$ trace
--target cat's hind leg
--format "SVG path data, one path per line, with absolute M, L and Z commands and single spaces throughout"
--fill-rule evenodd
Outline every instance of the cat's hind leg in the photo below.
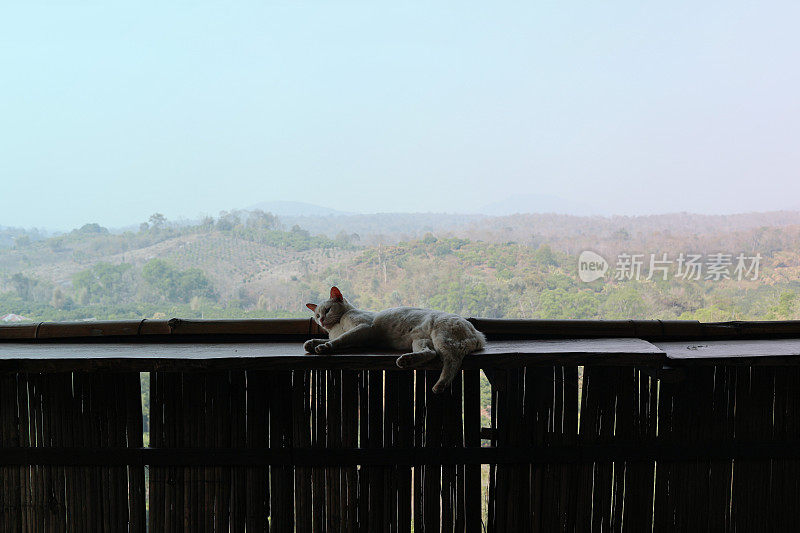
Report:
M 474 338 L 460 338 L 453 334 L 453 330 L 437 329 L 432 332 L 432 338 L 433 344 L 442 361 L 442 371 L 438 380 L 432 388 L 432 392 L 437 394 L 443 392 L 450 384 L 455 377 L 460 371 L 463 358 L 467 354 L 474 350 L 476 342 Z
M 412 342 L 412 352 L 401 355 L 396 361 L 397 366 L 401 368 L 409 368 L 423 365 L 437 357 L 437 354 L 433 347 L 433 342 L 429 339 L 417 339 Z

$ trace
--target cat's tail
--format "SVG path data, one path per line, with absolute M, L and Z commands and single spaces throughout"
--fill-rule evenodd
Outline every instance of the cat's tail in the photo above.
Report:
M 439 378 L 431 390 L 435 393 L 441 393 L 449 386 L 460 370 L 464 356 L 472 352 L 482 349 L 486 342 L 485 336 L 480 332 L 469 322 L 461 317 L 446 320 L 432 331 L 431 338 L 436 352 L 440 355 L 443 367 Z

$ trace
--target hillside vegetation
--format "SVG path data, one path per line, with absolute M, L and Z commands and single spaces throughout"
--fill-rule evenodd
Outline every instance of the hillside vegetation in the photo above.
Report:
M 470 316 L 521 318 L 689 318 L 705 320 L 800 318 L 797 295 L 800 290 L 800 214 L 791 212 L 762 213 L 713 217 L 683 214 L 642 217 L 579 217 L 559 215 L 516 215 L 507 217 L 425 216 L 423 235 L 414 215 L 392 215 L 392 223 L 379 231 L 387 215 L 356 215 L 352 229 L 347 226 L 348 217 L 323 217 L 337 221 L 326 232 L 314 233 L 294 223 L 291 227 L 267 212 L 228 212 L 190 224 L 178 225 L 157 214 L 134 231 L 112 232 L 95 222 L 58 236 L 6 229 L 7 244 L 0 248 L 0 317 L 10 312 L 34 320 L 127 319 L 159 317 L 278 317 L 307 316 L 303 303 L 322 299 L 331 285 L 336 284 L 358 305 L 372 309 L 401 305 L 427 306 Z M 720 279 L 684 279 L 673 262 L 665 279 L 646 279 L 649 256 L 666 254 L 673 260 L 681 254 L 761 255 L 758 275 L 737 279 L 732 270 Z M 610 268 L 603 279 L 584 284 L 578 277 L 578 254 L 589 249 L 607 258 Z M 621 254 L 643 254 L 642 276 L 638 279 L 615 279 L 615 260 Z

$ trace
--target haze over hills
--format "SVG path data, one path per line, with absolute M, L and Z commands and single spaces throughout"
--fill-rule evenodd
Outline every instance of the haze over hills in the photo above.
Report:
M 271 213 L 277 216 L 287 216 L 291 217 L 306 216 L 324 216 L 347 215 L 351 213 L 310 203 L 294 201 L 264 201 L 245 208 L 246 211 L 260 210 Z
M 557 196 L 540 194 L 523 194 L 521 195 L 511 196 L 500 201 L 487 204 L 478 209 L 479 213 L 492 216 L 499 216 L 519 214 L 561 214 L 582 216 L 603 215 L 612 214 L 598 206 L 591 206 L 586 204 L 565 199 Z
M 241 209 L 221 210 L 219 214 L 239 213 L 245 216 L 248 212 L 261 211 L 278 216 L 286 229 L 297 225 L 315 234 L 324 234 L 332 238 L 342 232 L 358 234 L 361 238 L 373 236 L 379 240 L 408 239 L 419 237 L 428 232 L 452 231 L 466 226 L 478 224 L 488 218 L 506 218 L 511 227 L 524 219 L 532 223 L 538 220 L 571 220 L 576 227 L 587 224 L 613 227 L 621 224 L 635 230 L 640 223 L 649 226 L 664 224 L 664 230 L 687 230 L 692 226 L 699 232 L 749 227 L 756 225 L 783 225 L 797 223 L 800 209 L 727 214 L 706 214 L 689 212 L 641 215 L 618 215 L 597 207 L 551 195 L 525 194 L 485 205 L 473 212 L 354 212 L 306 202 L 290 201 L 263 201 Z M 33 240 L 70 232 L 75 228 L 57 230 L 42 227 L 26 228 L 0 225 L 0 247 L 7 247 L 13 244 L 14 235 L 26 234 Z M 136 231 L 146 218 L 119 227 L 107 225 L 101 220 L 87 218 L 86 223 L 96 223 L 106 227 L 113 233 Z M 198 224 L 209 215 L 191 217 L 179 217 L 170 221 L 172 225 L 190 226 Z
M 430 232 L 452 232 L 467 225 L 488 218 L 484 215 L 446 214 L 437 213 L 378 213 L 374 214 L 364 214 L 325 216 L 280 217 L 282 222 L 288 227 L 297 225 L 315 234 L 323 234 L 332 238 L 343 233 L 358 235 L 362 243 L 394 242 L 419 238 Z
M 297 226 L 315 235 L 324 235 L 330 238 L 340 237 L 344 234 L 357 237 L 362 245 L 397 242 L 421 238 L 430 233 L 494 241 L 542 242 L 542 237 L 552 242 L 588 235 L 608 236 L 622 230 L 632 236 L 662 232 L 673 232 L 689 235 L 711 235 L 762 227 L 781 227 L 800 224 L 800 211 L 779 211 L 744 213 L 729 215 L 713 215 L 690 213 L 630 216 L 616 215 L 599 215 L 587 216 L 547 213 L 521 213 L 499 216 L 479 214 L 417 213 L 384 213 L 362 214 L 348 213 L 312 204 L 291 202 L 263 202 L 248 210 L 221 211 L 220 219 L 245 220 L 253 213 L 265 212 L 278 217 L 278 222 L 285 231 Z M 0 248 L 12 247 L 16 239 L 21 237 L 34 241 L 64 233 L 35 229 L 29 230 L 0 226 Z M 169 222 L 172 227 L 189 227 L 203 224 L 203 219 L 182 219 Z M 140 222 L 123 228 L 107 228 L 110 233 L 138 232 Z M 291 214 L 279 215 L 278 210 Z M 276 211 L 268 211 L 266 207 L 273 207 Z

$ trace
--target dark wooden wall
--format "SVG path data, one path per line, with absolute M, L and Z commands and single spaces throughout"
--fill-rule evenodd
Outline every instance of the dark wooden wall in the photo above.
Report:
M 190 373 L 153 373 L 151 379 L 151 447 L 311 448 L 317 459 L 296 459 L 305 466 L 172 467 L 150 467 L 150 526 L 158 530 L 165 524 L 168 530 L 265 531 L 412 531 L 438 531 L 440 520 L 445 531 L 463 531 L 469 519 L 469 531 L 480 531 L 481 518 L 480 465 L 412 465 L 412 455 L 405 453 L 404 465 L 380 457 L 386 448 L 407 451 L 413 447 L 436 446 L 453 447 L 480 446 L 479 371 L 466 371 L 463 385 L 460 377 L 448 393 L 434 396 L 429 391 L 439 372 L 413 371 L 317 371 Z M 328 450 L 362 448 L 370 454 L 370 462 L 381 464 L 336 466 L 310 466 L 324 461 Z M 470 412 L 462 418 L 464 399 Z
M 800 439 L 800 368 L 795 367 L 700 366 L 689 369 L 682 380 L 657 380 L 637 368 L 586 367 L 582 375 L 579 401 L 577 369 L 569 367 L 528 368 L 523 372 L 508 372 L 506 389 L 495 393 L 497 445 L 514 447 L 532 444 L 548 449 L 565 445 L 580 449 L 610 450 L 609 460 L 579 461 L 574 457 L 564 462 L 491 466 L 488 531 L 796 531 L 800 496 L 800 464 L 796 447 Z
M 479 370 L 466 370 L 446 395 L 429 393 L 438 371 L 314 370 L 151 373 L 150 448 L 142 450 L 142 415 L 138 373 L 86 373 L 6 374 L 0 378 L 0 444 L 4 449 L 0 469 L 0 531 L 172 531 L 623 531 L 789 531 L 794 527 L 800 496 L 800 394 L 800 367 L 700 366 L 689 369 L 681 380 L 657 380 L 647 368 L 602 366 L 580 368 L 572 365 L 494 371 L 492 428 L 483 430 L 486 448 L 480 449 Z M 490 463 L 488 501 L 482 501 L 480 463 Z M 24 447 L 58 453 L 17 457 Z M 70 458 L 73 447 L 90 451 Z
M 14 457 L 10 449 L 85 448 L 142 448 L 142 413 L 139 373 L 53 373 L 49 374 L 0 374 L 0 448 L 0 462 L 27 463 L 27 459 Z M 0 532 L 97 531 L 145 531 L 145 481 L 143 468 L 121 464 L 109 467 L 86 467 L 69 465 L 69 458 L 61 454 L 53 462 L 64 461 L 56 465 L 17 464 L 0 466 Z

